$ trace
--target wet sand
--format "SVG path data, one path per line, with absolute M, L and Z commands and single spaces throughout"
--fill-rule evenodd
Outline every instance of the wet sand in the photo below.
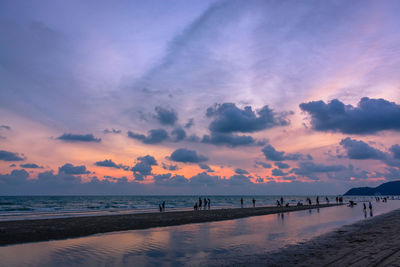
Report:
M 0 221 L 0 245 L 5 245 L 29 242 L 44 241 L 86 236 L 94 234 L 127 230 L 144 229 L 154 227 L 169 226 L 186 224 L 226 220 L 255 216 L 317 208 L 336 206 L 336 204 L 321 204 L 321 205 L 281 207 L 236 208 L 230 209 L 222 209 L 194 211 L 180 211 L 157 213 L 152 213 L 121 215 L 95 216 L 65 218 L 11 221 Z
M 289 246 L 271 253 L 260 255 L 245 256 L 234 259 L 218 259 L 206 265 L 231 266 L 338 266 L 400 266 L 400 209 L 395 211 L 353 224 L 344 226 L 332 232 L 322 235 L 304 243 Z

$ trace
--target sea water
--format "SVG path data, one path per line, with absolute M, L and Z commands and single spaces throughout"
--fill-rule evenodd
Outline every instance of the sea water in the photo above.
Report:
M 248 207 L 252 206 L 252 199 L 256 199 L 256 206 L 275 206 L 277 200 L 283 197 L 285 203 L 289 203 L 293 206 L 299 202 L 305 203 L 306 198 L 310 197 L 315 204 L 316 196 L 232 196 L 228 196 L 0 196 L 0 221 L 65 217 L 88 216 L 122 214 L 158 212 L 158 205 L 165 201 L 166 207 L 166 211 L 183 210 L 192 210 L 195 202 L 198 202 L 199 197 L 204 201 L 204 198 L 210 198 L 212 209 L 225 208 L 235 208 L 240 207 L 240 199 L 244 198 L 244 206 Z M 369 199 L 369 197 L 345 197 L 345 201 L 352 199 L 357 201 Z M 334 204 L 336 196 L 327 196 L 330 202 Z M 319 196 L 320 203 L 326 203 L 325 196 Z

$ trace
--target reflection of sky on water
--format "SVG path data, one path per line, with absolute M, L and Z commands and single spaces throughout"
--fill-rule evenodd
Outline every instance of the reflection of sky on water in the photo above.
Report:
M 286 245 L 304 241 L 331 230 L 336 227 L 354 222 L 364 218 L 364 212 L 360 204 L 352 208 L 344 206 L 308 211 L 309 210 L 288 213 L 276 214 L 226 221 L 157 228 L 142 230 L 119 232 L 66 240 L 34 243 L 9 246 L 0 248 L 1 266 L 22 266 L 26 265 L 35 266 L 104 266 L 109 265 L 142 266 L 207 264 L 207 262 L 222 258 L 229 260 L 230 258 L 252 254 L 263 253 L 280 248 Z M 390 201 L 386 203 L 374 203 L 374 216 L 400 207 L 400 201 Z M 370 217 L 369 210 L 366 217 Z

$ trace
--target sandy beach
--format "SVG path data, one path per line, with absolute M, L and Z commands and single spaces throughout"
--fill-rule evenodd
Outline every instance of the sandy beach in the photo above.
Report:
M 400 266 L 400 241 L 399 237 L 400 227 L 400 209 L 395 211 L 353 224 L 344 226 L 332 232 L 316 237 L 309 241 L 295 245 L 291 245 L 284 248 L 268 254 L 247 256 L 234 259 L 218 259 L 206 265 L 231 266 L 334 266 Z
M 44 241 L 86 236 L 94 234 L 127 230 L 144 229 L 154 227 L 168 226 L 215 221 L 228 220 L 247 217 L 302 210 L 335 206 L 337 204 L 320 204 L 322 205 L 280 207 L 237 208 L 194 211 L 182 211 L 150 213 L 123 215 L 95 216 L 48 219 L 11 221 L 4 221 L 0 222 L 0 245 L 5 245 L 29 242 Z

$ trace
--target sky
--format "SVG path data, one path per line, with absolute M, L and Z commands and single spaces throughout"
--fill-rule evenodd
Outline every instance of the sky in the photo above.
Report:
M 138 194 L 143 195 L 310 194 L 342 194 L 353 187 L 376 186 L 382 183 L 400 179 L 400 38 L 400 1 L 339 0 L 335 1 L 238 0 L 222 1 L 153 0 L 139 1 L 62 1 L 0 0 L 0 195 Z

